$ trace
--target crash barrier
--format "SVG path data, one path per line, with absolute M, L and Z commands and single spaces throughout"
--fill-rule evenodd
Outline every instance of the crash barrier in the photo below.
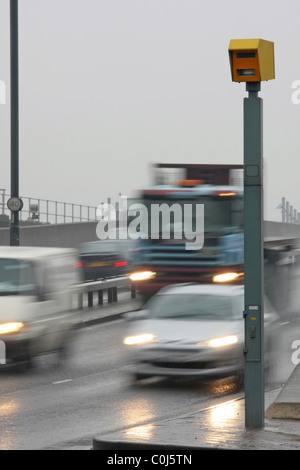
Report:
M 131 293 L 131 299 L 136 298 L 136 289 L 135 284 L 132 283 L 128 277 L 121 277 L 119 278 L 97 280 L 89 282 L 83 282 L 75 288 L 77 292 L 78 300 L 78 309 L 83 309 L 84 303 L 84 297 L 87 296 L 87 301 L 88 307 L 92 307 L 94 303 L 96 297 L 98 305 L 103 305 L 104 301 L 104 293 L 107 292 L 107 302 L 109 303 L 118 302 L 118 290 L 122 288 L 127 288 Z

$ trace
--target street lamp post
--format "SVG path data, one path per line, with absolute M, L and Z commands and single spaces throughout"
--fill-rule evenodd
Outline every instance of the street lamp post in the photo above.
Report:
M 19 197 L 19 91 L 18 68 L 18 0 L 10 0 L 10 46 L 11 52 L 10 57 L 11 89 L 11 197 L 18 199 Z M 10 245 L 19 245 L 19 210 L 11 210 L 10 239 Z
M 229 50 L 232 78 L 236 82 L 246 82 L 246 90 L 249 96 L 244 99 L 244 272 L 245 286 L 244 311 L 245 345 L 244 349 L 245 359 L 244 373 L 245 377 L 245 424 L 247 428 L 261 428 L 264 424 L 264 309 L 263 240 L 263 185 L 262 142 L 263 129 L 262 118 L 262 99 L 257 95 L 261 88 L 261 81 L 275 78 L 274 67 L 274 43 L 259 39 L 231 40 Z

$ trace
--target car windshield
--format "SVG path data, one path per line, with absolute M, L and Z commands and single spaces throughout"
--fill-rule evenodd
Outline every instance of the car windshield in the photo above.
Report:
M 89 243 L 85 243 L 80 246 L 80 253 L 82 254 L 105 253 L 114 253 L 118 252 L 125 253 L 128 248 L 126 244 L 118 241 L 99 241 L 101 242 Z
M 33 270 L 33 266 L 30 262 L 4 258 L 0 260 L 0 295 L 13 295 L 17 294 L 26 295 L 31 295 L 35 291 L 36 287 Z
M 168 318 L 184 320 L 199 320 L 230 321 L 238 318 L 238 314 L 242 319 L 242 314 L 235 306 L 232 298 L 228 296 L 203 294 L 165 294 L 155 296 L 149 301 L 146 308 L 148 309 L 150 318 L 164 319 Z

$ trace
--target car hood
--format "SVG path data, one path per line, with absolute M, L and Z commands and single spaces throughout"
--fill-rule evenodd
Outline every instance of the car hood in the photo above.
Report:
M 151 333 L 158 337 L 160 341 L 180 341 L 193 342 L 206 341 L 215 338 L 235 334 L 241 339 L 243 335 L 243 321 L 234 321 L 230 322 L 220 321 L 200 321 L 161 319 L 145 319 L 133 322 L 128 332 L 129 335 L 136 335 L 146 333 Z

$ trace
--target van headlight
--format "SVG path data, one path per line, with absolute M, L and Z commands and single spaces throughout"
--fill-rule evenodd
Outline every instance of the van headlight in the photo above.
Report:
M 16 333 L 23 329 L 24 325 L 22 322 L 7 322 L 9 323 L 4 323 L 0 324 L 0 334 L 5 334 Z

